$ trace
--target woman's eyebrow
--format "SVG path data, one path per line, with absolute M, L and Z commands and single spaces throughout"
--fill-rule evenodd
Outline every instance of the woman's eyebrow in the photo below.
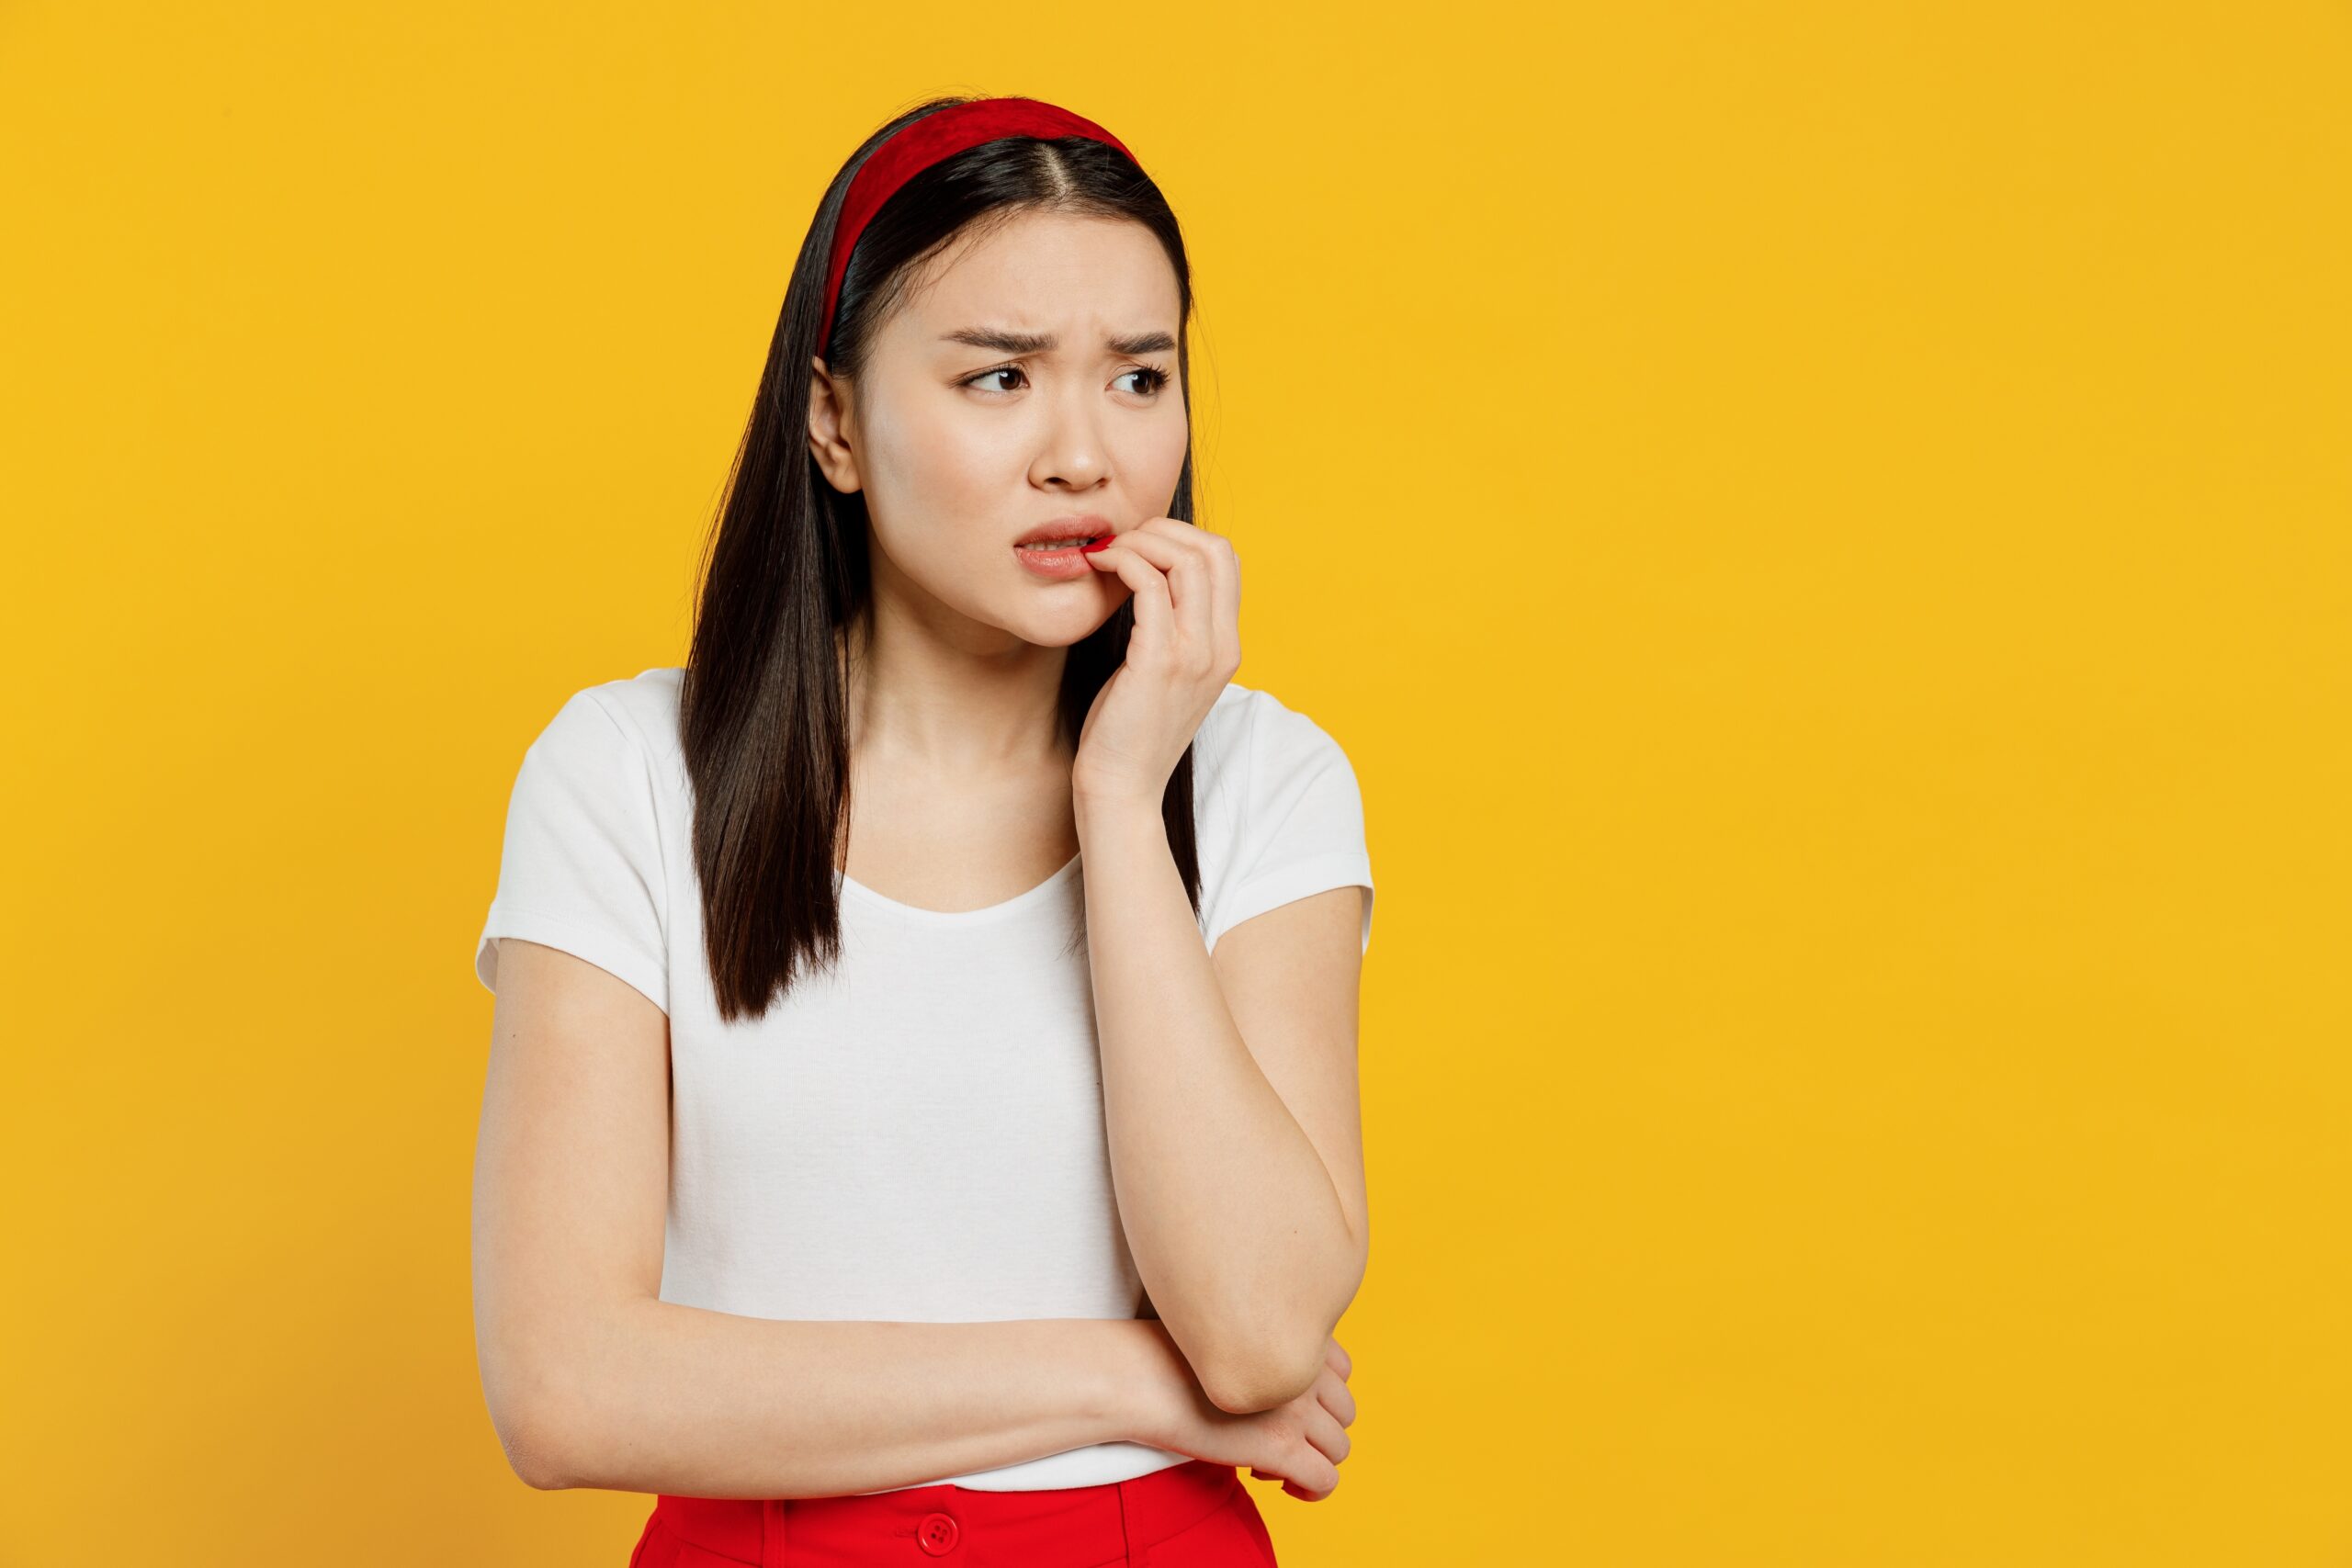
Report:
M 1025 333 L 993 328 L 966 328 L 943 334 L 940 341 L 957 343 L 1002 353 L 1018 355 L 1052 352 L 1057 348 L 1058 339 L 1052 334 Z M 1131 355 L 1172 350 L 1176 345 L 1172 335 L 1162 331 L 1108 338 L 1106 344 L 1114 353 Z

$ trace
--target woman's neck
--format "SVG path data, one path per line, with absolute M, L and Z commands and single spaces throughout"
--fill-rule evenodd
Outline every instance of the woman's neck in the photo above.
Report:
M 878 607 L 853 631 L 837 635 L 836 645 L 847 659 L 852 755 L 904 773 L 944 781 L 1030 773 L 1041 766 L 1067 765 L 1074 753 L 1060 719 L 1060 689 L 1068 650 L 1028 644 L 992 627 L 961 639 L 919 619 Z

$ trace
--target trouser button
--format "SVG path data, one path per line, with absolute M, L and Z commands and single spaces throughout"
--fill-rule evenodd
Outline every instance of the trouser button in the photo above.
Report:
M 925 1517 L 918 1528 L 917 1538 L 920 1545 L 926 1553 L 935 1556 L 942 1555 L 953 1549 L 957 1542 L 959 1532 L 957 1521 L 952 1517 L 943 1513 L 933 1513 Z

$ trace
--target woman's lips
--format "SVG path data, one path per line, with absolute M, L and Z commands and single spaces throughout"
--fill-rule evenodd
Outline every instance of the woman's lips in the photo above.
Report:
M 1084 558 L 1086 551 L 1074 539 L 1068 546 L 1050 549 L 1035 549 L 1014 546 L 1012 550 L 1025 569 L 1040 577 L 1065 580 L 1095 575 L 1095 569 Z M 1089 548 L 1099 548 L 1110 536 L 1106 534 Z

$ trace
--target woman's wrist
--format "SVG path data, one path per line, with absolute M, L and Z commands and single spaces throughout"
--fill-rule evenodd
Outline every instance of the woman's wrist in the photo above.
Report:
M 1165 1326 L 1156 1319 L 1113 1320 L 1109 1376 L 1104 1380 L 1102 1416 L 1121 1439 L 1182 1452 L 1180 1442 L 1197 1403 L 1196 1386 L 1191 1370 Z
M 1074 811 L 1081 835 L 1091 827 L 1106 825 L 1114 831 L 1135 825 L 1149 826 L 1164 824 L 1160 795 L 1130 787 L 1074 782 L 1072 795 Z

